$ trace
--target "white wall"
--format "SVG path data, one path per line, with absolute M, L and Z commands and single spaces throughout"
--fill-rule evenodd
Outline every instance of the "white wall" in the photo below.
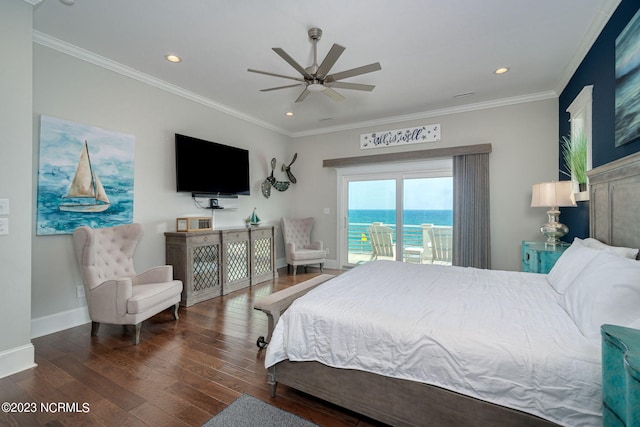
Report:
M 301 177 L 292 194 L 296 197 L 291 209 L 295 215 L 310 215 L 316 218 L 316 237 L 323 240 L 335 258 L 337 235 L 337 185 L 335 169 L 322 167 L 322 160 L 326 159 L 455 146 L 491 143 L 493 151 L 490 156 L 492 267 L 496 269 L 521 270 L 521 240 L 540 240 L 539 227 L 547 221 L 545 209 L 530 209 L 531 185 L 538 182 L 558 179 L 558 150 L 557 131 L 558 127 L 557 98 L 550 99 L 406 122 L 306 137 L 296 138 L 293 149 L 298 152 L 297 171 Z M 359 146 L 360 134 L 437 123 L 441 124 L 441 141 L 436 143 L 418 144 L 401 147 L 361 150 Z M 325 206 L 330 208 L 331 215 L 323 214 Z
M 129 134 L 135 136 L 134 221 L 144 224 L 145 235 L 138 248 L 135 259 L 137 271 L 165 262 L 164 231 L 175 231 L 175 218 L 189 214 L 210 215 L 212 211 L 196 209 L 190 194 L 175 192 L 174 133 L 180 133 L 225 144 L 250 149 L 252 195 L 233 199 L 221 199 L 221 205 L 235 205 L 237 210 L 215 211 L 215 227 L 244 227 L 244 220 L 255 207 L 264 224 L 277 225 L 293 198 L 291 192 L 274 192 L 268 200 L 261 195 L 260 184 L 270 173 L 270 159 L 275 156 L 280 163 L 289 157 L 290 138 L 186 99 L 35 43 L 33 70 L 34 93 L 33 110 L 33 207 L 36 199 L 39 141 L 39 116 L 43 114 Z M 76 298 L 76 287 L 82 284 L 74 254 L 71 235 L 33 236 L 32 316 L 34 320 L 33 336 L 37 336 L 87 321 L 84 298 Z M 284 258 L 282 244 L 278 246 L 278 258 Z M 221 167 L 213 162 L 211 167 Z
M 0 378 L 32 366 L 34 361 L 33 347 L 30 342 L 31 296 L 31 240 L 32 202 L 31 187 L 33 172 L 30 167 L 32 156 L 31 112 L 32 108 L 32 6 L 21 0 L 3 0 L 0 4 L 0 51 L 6 56 L 0 67 L 0 192 L 0 198 L 9 200 L 10 208 L 9 215 L 0 216 L 9 220 L 9 235 L 0 235 Z

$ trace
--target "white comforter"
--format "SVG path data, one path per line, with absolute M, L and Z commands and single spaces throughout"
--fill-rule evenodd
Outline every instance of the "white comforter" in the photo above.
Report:
M 316 361 L 334 367 L 363 370 L 391 377 L 408 379 L 439 386 L 491 402 L 528 412 L 565 426 L 601 425 L 601 375 L 600 344 L 584 338 L 570 317 L 556 301 L 557 296 L 546 280 L 546 275 L 431 265 L 419 265 L 388 261 L 375 261 L 355 268 L 318 287 L 294 302 L 277 323 L 266 353 L 265 366 L 269 367 L 284 359 L 295 361 Z

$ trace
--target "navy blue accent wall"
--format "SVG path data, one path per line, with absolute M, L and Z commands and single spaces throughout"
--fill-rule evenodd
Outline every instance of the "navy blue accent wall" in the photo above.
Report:
M 593 85 L 592 128 L 592 164 L 594 168 L 615 160 L 640 151 L 640 138 L 619 147 L 615 147 L 614 137 L 615 125 L 615 42 L 617 37 L 640 8 L 640 0 L 622 0 L 618 7 L 559 97 L 559 138 L 570 133 L 569 113 L 565 111 L 585 85 Z M 578 202 L 578 208 L 562 208 L 561 221 L 569 227 L 569 234 L 562 239 L 570 243 L 576 237 L 584 238 L 589 236 L 589 209 L 588 202 Z M 564 170 L 559 142 L 559 170 Z M 567 178 L 559 173 L 559 179 Z

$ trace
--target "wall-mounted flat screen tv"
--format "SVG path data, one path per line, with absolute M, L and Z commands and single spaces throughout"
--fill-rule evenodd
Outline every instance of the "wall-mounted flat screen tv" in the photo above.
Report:
M 212 142 L 175 133 L 176 178 L 177 192 L 191 192 L 194 196 L 201 195 L 250 195 L 249 154 L 248 150 Z

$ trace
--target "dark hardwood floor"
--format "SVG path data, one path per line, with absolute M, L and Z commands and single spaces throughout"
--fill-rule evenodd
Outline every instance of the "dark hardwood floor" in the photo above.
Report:
M 308 273 L 299 272 L 295 279 L 280 269 L 280 278 L 185 308 L 180 308 L 178 321 L 173 321 L 170 311 L 163 312 L 143 323 L 140 344 L 135 347 L 132 342 L 132 328 L 103 324 L 97 337 L 91 337 L 89 324 L 33 339 L 37 367 L 0 379 L 0 402 L 27 404 L 34 412 L 10 413 L 0 411 L 0 425 L 12 426 L 200 426 L 244 393 L 257 398 L 323 426 L 374 426 L 378 424 L 361 416 L 281 385 L 274 399 L 269 396 L 264 365 L 264 352 L 255 345 L 258 336 L 267 334 L 267 315 L 252 308 L 254 300 L 317 275 L 320 271 L 310 268 Z M 41 410 L 41 404 L 47 405 L 49 412 Z

